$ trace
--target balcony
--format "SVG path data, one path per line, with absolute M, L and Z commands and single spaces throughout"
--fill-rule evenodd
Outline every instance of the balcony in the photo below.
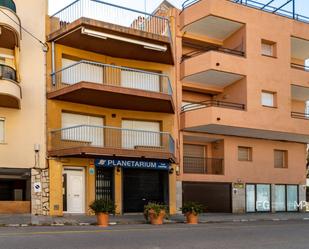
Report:
M 171 34 L 169 21 L 167 18 L 150 14 L 97 0 L 77 0 L 50 17 L 50 33 L 48 37 L 48 41 L 55 41 L 60 44 L 67 46 L 115 57 L 156 62 L 161 63 L 170 64 L 174 64 L 171 46 Z
M 169 133 L 161 132 L 155 132 L 139 130 L 126 129 L 114 127 L 82 125 L 71 127 L 51 131 L 50 135 L 51 141 L 51 146 L 49 150 L 49 156 L 118 156 L 142 158 L 164 159 L 175 160 L 175 144 L 173 139 Z
M 264 3 L 265 1 L 242 0 L 227 0 L 230 1 L 230 2 L 240 4 L 248 7 L 257 9 L 274 14 L 275 14 L 302 22 L 309 23 L 309 17 L 307 16 L 301 15 L 295 12 L 295 9 L 293 12 L 293 5 L 292 0 L 288 0 L 284 2 L 280 5 L 279 6 L 275 6 L 271 5 L 273 3 L 274 5 L 275 1 L 271 1 L 266 2 L 268 3 Z M 183 3 L 182 8 L 184 10 L 197 3 L 203 1 L 201 0 L 188 0 Z M 283 8 L 289 6 L 291 10 L 290 11 Z
M 48 98 L 90 105 L 119 109 L 156 112 L 174 113 L 174 105 L 172 95 L 172 89 L 170 81 L 167 75 L 146 71 L 112 65 L 86 61 L 81 61 L 52 74 L 51 79 L 52 84 L 48 94 Z
M 232 50 L 224 48 L 210 48 L 205 51 L 196 51 L 189 53 L 191 54 L 184 55 L 183 60 L 181 64 L 181 69 L 180 74 L 182 82 L 189 82 L 200 86 L 201 87 L 206 88 L 208 87 L 213 88 L 222 89 L 240 80 L 245 78 L 246 74 L 246 59 L 243 57 L 244 53 L 240 51 Z M 203 63 L 199 62 L 203 61 Z
M 300 109 L 305 110 L 304 104 L 296 102 L 292 104 L 293 119 L 288 112 L 281 113 L 275 108 L 267 108 L 252 110 L 247 110 L 243 104 L 237 103 L 209 103 L 207 102 L 195 103 L 184 106 L 180 116 L 180 127 L 182 131 L 207 133 L 212 134 L 230 135 L 234 136 L 287 141 L 305 143 L 309 143 L 309 128 L 307 120 L 303 118 L 301 120 L 299 114 L 293 112 L 299 112 Z M 296 99 L 295 95 L 292 99 L 292 101 Z M 302 96 L 302 91 L 300 91 L 300 97 Z M 256 115 L 257 111 L 259 112 L 259 116 Z
M 223 159 L 215 158 L 196 157 L 192 157 L 184 156 L 183 161 L 183 173 L 186 174 L 195 174 L 216 175 L 224 175 L 224 170 Z
M 0 8 L 2 12 L 0 16 L 0 26 L 1 30 L 0 41 L 0 47 L 9 49 L 13 49 L 20 44 L 21 32 L 21 23 L 19 18 L 16 13 L 16 7 L 14 2 L 10 0 L 0 0 Z
M 212 107 L 216 107 L 232 109 L 239 110 L 245 110 L 245 105 L 243 104 L 229 102 L 214 100 L 207 100 L 209 101 L 205 101 L 196 103 L 191 103 L 183 106 L 181 109 L 182 112 L 190 111 L 199 109 L 203 108 Z
M 21 95 L 21 89 L 19 85 L 16 80 L 16 71 L 12 68 L 6 65 L 1 65 L 0 63 L 0 107 L 4 107 L 11 108 L 19 109 L 20 107 Z

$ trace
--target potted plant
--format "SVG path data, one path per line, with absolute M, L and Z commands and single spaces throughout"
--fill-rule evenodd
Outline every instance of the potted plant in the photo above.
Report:
M 149 202 L 148 204 L 144 206 L 144 214 L 147 221 L 149 219 L 151 224 L 154 225 L 162 225 L 163 223 L 163 221 L 167 214 L 167 206 L 162 204 L 153 202 Z
M 198 224 L 198 215 L 203 212 L 204 208 L 203 205 L 195 202 L 186 202 L 181 209 L 182 213 L 186 216 L 187 224 Z
M 100 200 L 95 200 L 90 206 L 91 210 L 93 210 L 97 216 L 97 222 L 98 226 L 107 227 L 109 224 L 109 214 L 115 214 L 115 209 L 116 207 L 113 201 L 109 200 L 99 199 Z

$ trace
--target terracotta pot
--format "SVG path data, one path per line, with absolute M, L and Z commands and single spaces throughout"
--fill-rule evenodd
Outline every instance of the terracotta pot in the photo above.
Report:
M 109 214 L 107 213 L 98 213 L 97 216 L 97 225 L 103 227 L 107 227 L 109 224 Z
M 198 215 L 194 215 L 196 214 L 190 212 L 186 213 L 186 216 L 187 224 L 198 224 Z
M 153 225 L 162 225 L 163 223 L 164 218 L 166 214 L 165 211 L 166 210 L 161 210 L 160 214 L 158 215 L 155 214 L 154 210 L 149 210 L 149 215 L 150 223 Z

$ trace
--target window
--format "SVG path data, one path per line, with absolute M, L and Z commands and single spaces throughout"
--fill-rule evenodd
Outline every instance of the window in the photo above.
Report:
M 288 164 L 287 166 L 287 151 L 283 150 L 274 150 L 274 167 L 277 168 L 287 168 Z
M 82 143 L 84 145 L 86 143 L 93 146 L 98 146 L 103 147 L 104 135 L 103 130 L 104 119 L 101 117 L 97 117 L 77 114 L 67 113 L 62 113 L 62 140 L 68 140 Z
M 247 147 L 239 146 L 238 149 L 238 160 L 241 161 L 252 161 L 252 149 L 251 147 Z
M 122 120 L 122 148 L 129 149 L 135 149 L 138 147 L 161 147 L 161 141 L 160 126 L 160 122 L 145 121 L 127 120 Z
M 287 211 L 298 211 L 298 205 L 297 207 L 298 201 L 298 186 L 296 185 L 287 185 Z
M 5 139 L 4 135 L 4 131 L 5 127 L 4 126 L 5 120 L 1 118 L 0 119 L 0 143 L 4 143 L 4 139 Z
M 103 84 L 103 67 L 99 66 L 99 65 L 83 63 L 75 64 L 79 62 L 78 61 L 70 60 L 71 59 L 62 58 L 62 68 L 67 68 L 62 71 L 62 83 L 70 85 L 75 84 L 81 82 L 88 82 L 92 83 Z
M 261 54 L 266 56 L 275 57 L 276 55 L 276 43 L 271 41 L 263 40 L 262 38 L 261 47 Z
M 276 100 L 275 96 L 276 97 L 274 92 L 272 92 L 262 91 L 261 98 L 261 102 L 263 106 L 271 107 L 275 107 L 276 105 Z
M 276 211 L 281 211 L 279 212 L 286 211 L 286 186 L 284 185 L 276 185 L 275 188 L 275 205 Z

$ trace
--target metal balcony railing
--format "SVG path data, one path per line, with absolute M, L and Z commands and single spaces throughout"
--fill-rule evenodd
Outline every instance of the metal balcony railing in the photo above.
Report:
M 229 102 L 214 100 L 209 100 L 205 101 L 196 103 L 192 103 L 184 105 L 181 109 L 182 112 L 190 111 L 204 108 L 211 107 L 216 107 L 232 109 L 241 110 L 245 110 L 245 105 L 243 104 Z
M 155 132 L 149 131 L 128 129 L 104 126 L 82 125 L 64 128 L 51 131 L 51 150 L 71 149 L 83 147 L 106 148 L 131 150 L 157 152 L 162 152 L 174 154 L 175 152 L 175 146 L 173 138 L 169 133 L 163 132 Z
M 295 112 L 291 112 L 291 117 L 293 118 L 304 119 L 309 120 L 309 113 Z
M 162 36 L 171 37 L 170 32 L 169 20 L 165 17 L 159 16 L 154 15 L 109 3 L 97 0 L 77 0 L 72 3 L 56 13 L 50 18 L 59 19 L 60 27 L 66 26 L 66 25 L 75 21 L 82 17 L 84 17 L 118 25 L 138 30 L 143 31 Z
M 301 15 L 296 13 L 295 10 L 295 4 L 294 0 L 287 0 L 283 3 L 279 1 L 277 1 L 280 4 L 277 6 L 273 6 L 269 4 L 275 4 L 277 2 L 276 1 L 270 1 L 267 3 L 260 2 L 251 0 L 227 0 L 229 1 L 240 4 L 267 12 L 271 13 L 285 17 L 297 20 L 298 21 L 309 23 L 309 17 L 307 16 Z M 287 10 L 283 8 L 289 5 L 288 4 L 292 5 L 292 12 Z
M 207 174 L 218 175 L 222 175 L 224 174 L 224 170 L 223 159 L 213 158 L 198 157 L 194 157 L 184 156 L 183 159 L 183 171 L 184 173 L 193 174 Z
M 189 7 L 194 4 L 200 1 L 201 0 L 185 0 L 187 1 L 183 2 L 182 6 L 182 10 L 184 10 L 184 9 Z
M 16 13 L 16 6 L 14 2 L 15 1 L 9 0 L 0 0 L 0 6 L 6 7 L 7 8 L 11 10 Z
M 243 57 L 245 56 L 245 52 L 238 50 L 230 49 L 228 48 L 211 46 L 205 47 L 200 46 L 192 51 L 187 53 L 182 56 L 182 61 L 199 55 L 210 51 L 216 51 L 233 55 L 241 56 Z
M 228 1 L 239 4 L 271 13 L 285 17 L 297 20 L 302 22 L 309 23 L 309 17 L 307 16 L 301 15 L 295 12 L 296 5 L 295 0 L 287 0 L 284 2 L 276 1 L 280 4 L 277 6 L 273 6 L 269 4 L 274 4 L 277 2 L 275 1 L 268 1 L 267 3 L 260 1 L 262 2 L 250 0 L 226 0 Z M 200 0 L 188 0 L 183 3 L 182 8 L 183 10 L 191 6 L 196 3 L 202 1 Z M 283 8 L 288 6 L 290 4 L 292 11 L 289 11 L 287 10 Z
M 124 67 L 87 61 L 80 61 L 51 74 L 52 86 L 51 90 L 53 91 L 73 85 L 82 82 L 88 82 L 97 84 L 114 86 L 130 88 L 163 93 L 170 95 L 172 95 L 172 89 L 169 77 L 167 75 Z
M 307 71 L 309 72 L 309 66 L 303 65 L 301 64 L 291 63 L 291 67 L 295 69 L 297 69 Z
M 0 64 L 0 79 L 12 80 L 16 82 L 17 80 L 16 73 L 15 69 L 14 69 L 11 67 L 7 65 Z

